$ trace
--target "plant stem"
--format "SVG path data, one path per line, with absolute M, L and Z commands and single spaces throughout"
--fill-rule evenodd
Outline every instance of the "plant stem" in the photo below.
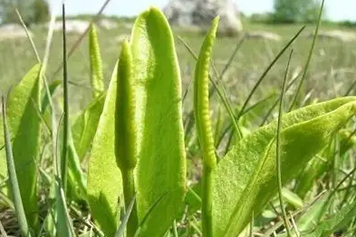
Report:
M 123 184 L 123 188 L 125 203 L 125 209 L 127 210 L 130 205 L 132 201 L 132 199 L 135 195 L 135 189 L 134 176 L 133 169 L 123 169 L 122 172 Z M 136 202 L 135 202 L 129 219 L 127 225 L 127 237 L 132 237 L 136 234 L 135 233 L 138 228 L 138 222 L 137 207 Z
M 203 174 L 202 183 L 203 187 L 202 206 L 202 218 L 203 236 L 206 237 L 212 237 L 213 235 L 212 211 L 212 197 L 213 175 L 213 171 L 209 166 L 205 165 L 204 164 L 203 170 Z

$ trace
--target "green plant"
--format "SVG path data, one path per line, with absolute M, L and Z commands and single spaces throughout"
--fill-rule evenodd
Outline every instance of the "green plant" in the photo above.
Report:
M 4 104 L 0 143 L 0 158 L 6 157 L 10 187 L 2 184 L 0 196 L 4 202 L 11 203 L 7 196 L 12 198 L 22 234 L 26 236 L 54 235 L 61 236 L 76 236 L 84 229 L 88 235 L 105 236 L 139 236 L 148 237 L 202 235 L 206 237 L 233 237 L 242 234 L 248 225 L 250 236 L 254 233 L 254 225 L 267 226 L 261 223 L 266 211 L 275 210 L 273 222 L 282 214 L 283 220 L 265 231 L 266 235 L 274 233 L 279 236 L 327 236 L 346 227 L 352 233 L 355 220 L 355 197 L 353 188 L 354 164 L 342 161 L 351 159 L 354 132 L 338 131 L 348 125 L 356 113 L 356 97 L 342 97 L 324 102 L 312 104 L 283 114 L 283 104 L 295 105 L 296 95 L 287 97 L 289 70 L 292 54 L 289 59 L 281 94 L 275 104 L 270 103 L 276 94 L 266 97 L 251 106 L 247 107 L 254 93 L 272 67 L 298 36 L 304 28 L 299 31 L 282 50 L 262 74 L 246 100 L 242 102 L 236 114 L 220 80 L 225 70 L 219 76 L 212 60 L 212 55 L 219 18 L 215 18 L 202 45 L 195 64 L 193 110 L 187 113 L 190 120 L 195 119 L 195 129 L 191 122 L 185 134 L 183 120 L 181 78 L 174 39 L 171 29 L 162 12 L 153 7 L 139 15 L 133 27 L 131 39 L 124 42 L 107 90 L 104 89 L 104 79 L 97 33 L 93 25 L 89 34 L 90 80 L 92 88 L 92 101 L 70 125 L 66 38 L 64 33 L 63 114 L 58 123 L 52 98 L 54 91 L 61 85 L 56 81 L 49 85 L 44 75 L 45 64 L 36 65 L 12 90 L 8 98 L 7 112 Z M 187 155 L 190 151 L 200 158 L 203 166 L 200 182 L 192 186 L 187 184 Z M 280 102 L 278 119 L 253 131 L 249 127 L 256 116 L 261 118 L 265 107 L 273 107 Z M 318 178 L 323 178 L 330 187 L 314 203 L 307 199 Z M 226 110 L 220 108 L 217 116 L 212 116 L 215 89 Z M 37 197 L 40 184 L 47 184 L 46 189 L 40 190 L 50 197 L 39 202 Z M 88 164 L 88 178 L 80 165 Z M 6 167 L 1 167 L 1 176 L 6 178 Z M 83 216 L 92 216 L 93 222 L 84 220 Z M 44 214 L 38 211 L 44 206 L 48 207 Z M 220 143 L 226 145 L 222 153 L 219 149 Z M 317 160 L 320 156 L 325 157 L 326 163 Z M 299 212 L 290 217 L 289 212 L 295 210 Z M 46 144 L 51 144 L 53 149 L 45 149 Z M 306 71 L 300 83 L 306 80 Z M 210 63 L 214 71 L 210 73 Z M 82 230 L 79 223 L 84 223 Z M 297 95 L 304 94 L 298 90 Z

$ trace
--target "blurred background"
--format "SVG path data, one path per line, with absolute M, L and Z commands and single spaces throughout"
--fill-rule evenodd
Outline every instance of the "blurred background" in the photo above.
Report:
M 181 68 L 184 92 L 189 90 L 194 68 L 194 59 L 184 44 L 188 45 L 194 52 L 198 52 L 203 39 L 203 34 L 215 15 L 221 15 L 221 22 L 219 30 L 219 37 L 214 50 L 214 63 L 218 72 L 224 72 L 221 82 L 230 98 L 236 104 L 245 98 L 262 73 L 288 41 L 294 36 L 303 25 L 307 26 L 303 33 L 293 45 L 294 52 L 291 69 L 291 78 L 297 77 L 304 68 L 311 45 L 321 4 L 320 0 L 142 0 L 133 0 L 129 1 L 111 0 L 96 22 L 98 29 L 106 83 L 108 83 L 120 50 L 120 42 L 129 35 L 136 15 L 150 6 L 157 6 L 163 10 L 171 24 L 176 40 L 176 47 Z M 50 82 L 61 78 L 62 49 L 61 34 L 61 0 L 0 0 L 0 94 L 4 93 L 26 73 L 37 61 L 30 43 L 15 11 L 18 9 L 35 43 L 36 49 L 42 59 L 45 49 L 50 13 L 54 12 L 57 18 L 54 28 L 54 37 L 52 42 L 47 73 L 47 78 Z M 304 90 L 308 100 L 320 100 L 337 96 L 352 92 L 356 73 L 356 0 L 326 0 L 323 15 L 323 19 L 307 80 Z M 69 58 L 69 75 L 71 83 L 71 99 L 75 108 L 84 108 L 92 94 L 89 84 L 90 73 L 87 36 L 77 44 L 89 25 L 106 1 L 102 0 L 66 0 L 68 46 L 73 53 Z M 278 92 L 284 73 L 287 56 L 283 56 L 269 73 L 258 91 L 255 100 Z M 240 48 L 227 69 L 225 68 L 236 46 Z M 189 98 L 186 107 L 191 106 Z M 187 98 L 191 97 L 189 92 Z

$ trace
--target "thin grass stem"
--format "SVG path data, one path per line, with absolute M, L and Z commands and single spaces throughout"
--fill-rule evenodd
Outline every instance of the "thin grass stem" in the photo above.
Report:
M 277 125 L 277 129 L 276 150 L 276 161 L 277 169 L 278 191 L 278 195 L 283 219 L 285 227 L 287 231 L 287 236 L 291 237 L 291 233 L 289 229 L 288 218 L 285 211 L 283 201 L 282 186 L 282 182 L 281 161 L 281 131 L 283 112 L 283 103 L 287 81 L 289 70 L 291 59 L 293 54 L 293 50 L 292 50 L 289 57 L 283 82 L 280 99 L 279 108 L 279 112 Z
M 317 24 L 311 47 L 305 67 L 302 78 L 301 79 L 298 85 L 297 90 L 291 104 L 290 103 L 290 107 L 288 111 L 291 111 L 294 107 L 296 103 L 307 75 L 308 71 L 311 61 L 314 50 L 315 47 L 318 34 L 320 25 L 321 25 L 321 21 L 323 13 L 324 6 L 325 0 L 322 0 L 321 6 L 317 22 Z
M 268 73 L 276 63 L 279 59 L 289 47 L 299 36 L 305 28 L 305 26 L 303 26 L 297 33 L 285 46 L 278 54 L 262 74 L 256 83 L 245 101 L 236 118 L 238 120 L 240 119 L 252 97 L 256 91 L 257 89 L 265 78 Z
M 70 127 L 69 122 L 69 100 L 68 83 L 67 60 L 67 47 L 66 28 L 66 24 L 65 15 L 66 17 L 65 9 L 65 5 L 63 2 L 62 8 L 63 38 L 62 37 L 63 43 L 63 111 L 63 142 L 62 146 L 61 169 L 61 178 L 62 186 L 65 193 L 66 189 L 67 183 L 68 163 L 68 159 L 69 137 Z

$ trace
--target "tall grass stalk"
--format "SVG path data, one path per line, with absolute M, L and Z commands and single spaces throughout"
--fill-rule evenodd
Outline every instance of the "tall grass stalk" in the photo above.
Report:
M 83 33 L 80 36 L 77 40 L 73 45 L 69 51 L 68 55 L 66 55 L 67 59 L 69 59 L 85 38 L 90 29 L 90 26 L 99 20 L 100 15 L 101 15 L 111 0 L 106 0 L 98 12 L 92 19 L 90 23 Z M 61 63 L 53 74 L 52 79 L 53 77 L 54 79 L 64 66 L 64 63 Z
M 63 32 L 62 36 L 63 44 L 63 110 L 64 108 L 63 115 L 63 141 L 62 145 L 61 168 L 61 180 L 64 191 L 66 191 L 67 182 L 68 164 L 69 135 L 70 130 L 69 117 L 69 99 L 68 82 L 67 59 L 67 49 L 66 26 L 66 21 L 65 17 L 66 15 L 65 8 L 65 4 L 63 1 L 62 8 L 62 16 Z
M 309 53 L 306 63 L 302 78 L 301 79 L 298 85 L 297 90 L 291 103 L 288 111 L 291 111 L 294 107 L 295 106 L 297 101 L 303 85 L 306 78 L 311 61 L 314 51 L 319 30 L 320 24 L 321 26 L 321 22 L 324 6 L 325 0 L 322 0 L 321 6 L 317 22 L 317 26 L 316 27 L 315 32 L 312 43 Z
M 306 27 L 304 25 L 294 36 L 283 48 L 265 70 L 260 77 L 249 94 L 243 105 L 239 111 L 235 117 L 234 115 L 234 120 L 235 122 L 235 119 L 237 124 L 244 113 L 252 97 L 257 90 L 260 85 L 265 78 L 268 73 L 273 67 L 277 62 L 279 59 L 290 46 L 299 36 L 303 31 Z M 216 144 L 218 147 L 223 140 L 223 136 L 222 135 Z M 223 132 L 222 134 L 226 134 L 230 128 L 230 126 L 228 126 Z
M 283 197 L 282 190 L 283 186 L 282 184 L 281 157 L 281 131 L 281 126 L 283 114 L 283 107 L 284 103 L 283 103 L 286 87 L 290 64 L 292 57 L 293 53 L 293 49 L 290 53 L 283 82 L 281 91 L 279 107 L 279 112 L 278 116 L 277 129 L 276 150 L 276 162 L 277 170 L 278 192 L 278 196 L 281 210 L 285 227 L 286 228 L 288 237 L 291 237 L 291 234 L 289 228 L 288 220 L 285 209 L 284 210 Z
M 237 120 L 239 120 L 247 107 L 247 106 L 257 89 L 265 78 L 268 73 L 276 63 L 279 59 L 290 46 L 299 36 L 303 31 L 305 28 L 305 26 L 303 26 L 296 34 L 283 48 L 269 65 L 266 69 L 262 74 L 256 83 L 245 101 L 238 114 L 236 117 Z

